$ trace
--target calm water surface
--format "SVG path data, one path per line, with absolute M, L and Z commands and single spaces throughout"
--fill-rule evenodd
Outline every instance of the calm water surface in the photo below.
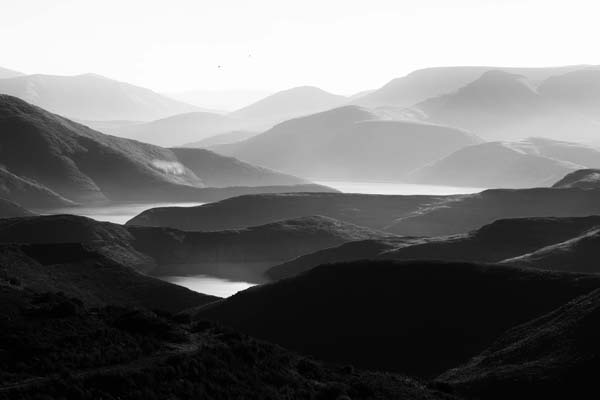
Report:
M 201 205 L 204 203 L 146 203 L 142 204 L 136 203 L 131 203 L 127 204 L 123 204 L 100 207 L 72 207 L 60 209 L 53 212 L 56 214 L 70 214 L 88 217 L 99 221 L 110 222 L 120 224 L 125 224 L 126 222 L 147 209 L 158 207 L 189 207 Z
M 401 183 L 379 182 L 359 182 L 337 181 L 318 181 L 316 183 L 331 187 L 346 193 L 380 194 L 387 195 L 442 195 L 465 194 L 476 193 L 486 189 L 482 188 L 444 186 Z
M 203 275 L 197 275 L 195 276 L 171 276 L 161 277 L 160 279 L 182 286 L 194 291 L 206 294 L 222 297 L 228 297 L 238 292 L 246 289 L 255 285 L 255 284 L 246 282 L 232 281 L 214 277 Z
M 483 188 L 476 188 L 441 186 L 398 183 L 328 181 L 320 181 L 319 183 L 347 193 L 381 194 L 396 195 L 443 195 L 475 193 L 484 190 Z M 157 207 L 189 207 L 201 205 L 203 203 L 152 203 L 150 204 L 124 204 L 102 207 L 75 207 L 58 210 L 54 213 L 65 213 L 89 217 L 97 220 L 123 224 L 146 209 Z M 254 283 L 235 281 L 204 275 L 196 275 L 192 276 L 165 276 L 160 279 L 182 286 L 198 292 L 223 297 L 228 297 L 240 291 L 256 285 Z

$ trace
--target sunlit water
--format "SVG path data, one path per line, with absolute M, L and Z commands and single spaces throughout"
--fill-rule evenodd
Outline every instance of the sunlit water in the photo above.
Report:
M 379 182 L 360 182 L 338 181 L 318 181 L 316 183 L 333 188 L 345 193 L 379 194 L 388 195 L 442 195 L 465 194 L 476 193 L 484 190 L 484 188 L 462 187 L 430 185 L 401 183 Z
M 238 292 L 246 289 L 255 285 L 255 284 L 246 282 L 232 281 L 214 277 L 203 275 L 198 275 L 194 276 L 171 276 L 161 277 L 160 279 L 182 286 L 194 291 L 220 297 L 228 297 Z
M 134 203 L 129 203 L 99 207 L 72 207 L 55 210 L 52 213 L 59 214 L 70 214 L 88 217 L 99 221 L 110 222 L 120 224 L 124 224 L 135 216 L 148 209 L 159 207 L 189 207 L 201 205 L 204 203 L 146 203 L 142 204 Z
M 331 187 L 346 193 L 382 194 L 393 195 L 442 195 L 475 193 L 484 189 L 476 188 L 440 186 L 397 183 L 375 182 L 321 181 L 317 183 Z M 100 207 L 74 207 L 55 210 L 54 213 L 61 213 L 79 215 L 89 217 L 99 221 L 105 221 L 114 223 L 123 224 L 140 213 L 148 209 L 158 207 L 189 207 L 201 205 L 203 203 L 156 203 L 134 204 L 130 203 Z M 164 276 L 159 279 L 185 287 L 197 292 L 222 297 L 228 297 L 232 295 L 255 285 L 254 283 L 235 281 L 204 275 L 196 275 L 192 276 Z

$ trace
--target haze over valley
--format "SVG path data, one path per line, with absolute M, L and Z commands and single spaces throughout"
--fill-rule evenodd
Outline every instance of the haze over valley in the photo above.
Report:
M 599 6 L 583 1 L 371 1 L 172 1 L 23 0 L 2 6 L 0 78 L 0 399 L 114 400 L 161 399 L 427 400 L 584 399 L 596 390 L 599 351 L 600 257 L 600 60 L 591 49 L 597 48 Z

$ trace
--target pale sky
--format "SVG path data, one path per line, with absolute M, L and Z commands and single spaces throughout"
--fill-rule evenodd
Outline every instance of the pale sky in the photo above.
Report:
M 360 0 L 98 0 L 0 0 L 0 66 L 25 72 L 66 75 L 92 72 L 160 91 L 249 89 L 278 90 L 301 85 L 314 85 L 335 93 L 348 94 L 381 86 L 391 79 L 422 67 L 456 65 L 547 66 L 574 64 L 600 64 L 600 54 L 598 50 L 600 3 L 596 0 Z

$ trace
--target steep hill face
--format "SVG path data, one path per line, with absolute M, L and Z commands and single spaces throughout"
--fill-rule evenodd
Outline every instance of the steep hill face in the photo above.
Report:
M 453 198 L 453 196 L 394 196 L 330 193 L 288 193 L 286 194 L 265 194 L 242 196 L 196 207 L 166 207 L 147 210 L 127 222 L 127 225 L 160 226 L 192 231 L 211 231 L 227 229 L 235 229 L 264 224 L 294 218 L 318 215 L 329 217 L 341 221 L 374 229 L 383 229 L 393 221 L 407 215 L 423 207 Z
M 483 352 L 465 364 L 442 374 L 437 380 L 468 397 L 485 399 L 528 398 L 562 399 L 572 397 L 584 397 L 595 390 L 596 384 L 595 371 L 599 368 L 600 352 L 596 339 L 600 331 L 600 291 L 596 290 L 586 295 L 582 296 L 555 310 L 532 321 L 509 330 Z
M 595 273 L 600 272 L 600 267 L 598 264 L 598 257 L 600 254 L 600 226 L 596 226 L 595 229 L 590 229 L 589 231 L 560 243 L 550 245 L 532 252 L 508 259 L 502 262 L 505 264 L 516 265 L 550 270 Z
M 506 259 L 521 256 L 580 236 L 600 226 L 600 217 L 591 216 L 576 218 L 527 218 L 498 220 L 466 234 L 429 238 L 418 238 L 404 237 L 382 240 L 354 242 L 306 255 L 271 268 L 267 273 L 270 278 L 276 280 L 293 276 L 323 264 L 368 259 L 401 260 L 432 260 L 478 262 L 500 262 Z M 574 272 L 588 272 L 582 260 L 581 267 L 559 269 Z
M 197 111 L 196 107 L 168 98 L 150 90 L 125 83 L 116 81 L 94 74 L 85 74 L 74 76 L 35 75 L 29 75 L 0 80 L 0 93 L 11 95 L 40 107 L 69 118 L 84 120 L 121 120 L 148 121 L 186 112 Z
M 484 349 L 504 330 L 543 314 L 600 285 L 599 277 L 493 266 L 435 262 L 416 262 L 408 263 L 363 261 L 350 264 L 337 264 L 318 267 L 302 275 L 249 289 L 198 310 L 195 317 L 215 320 L 255 336 L 328 361 L 346 363 L 369 369 L 400 371 L 421 376 L 435 375 L 464 362 Z
M 26 103 L 14 97 L 0 95 L 0 127 L 5 134 L 0 138 L 0 155 L 3 165 L 3 177 L 12 181 L 5 190 L 15 200 L 37 201 L 36 207 L 50 208 L 58 206 L 65 202 L 96 203 L 111 201 L 129 201 L 150 202 L 163 200 L 176 201 L 214 197 L 219 198 L 222 194 L 199 190 L 204 185 L 202 175 L 219 186 L 230 184 L 248 186 L 302 183 L 300 179 L 257 168 L 230 158 L 223 158 L 203 150 L 192 150 L 181 155 L 196 173 L 182 163 L 173 151 L 152 145 L 105 135 Z M 226 182 L 218 182 L 219 177 L 223 177 Z M 206 161 L 199 160 L 202 156 Z
M 550 186 L 559 179 L 569 173 L 582 167 L 581 165 L 555 159 L 528 152 L 520 147 L 521 143 L 497 142 L 490 142 L 477 145 L 465 147 L 443 158 L 413 172 L 409 175 L 409 179 L 419 183 L 475 187 L 502 188 L 522 188 Z
M 255 186 L 296 185 L 309 184 L 309 181 L 291 175 L 285 174 L 243 162 L 231 157 L 225 157 L 204 149 L 172 148 L 171 150 L 180 162 L 202 180 L 204 184 L 210 187 Z
M 425 236 L 441 236 L 467 232 L 476 229 L 499 219 L 529 217 L 579 217 L 600 214 L 600 191 L 596 190 L 538 188 L 536 189 L 497 189 L 487 190 L 477 194 L 460 196 L 450 196 L 434 205 L 424 207 L 408 216 L 401 217 L 386 227 L 386 231 L 402 235 Z
M 600 189 L 600 169 L 580 169 L 582 170 L 575 171 L 567 175 L 563 178 L 554 184 L 553 187 L 558 188 L 569 188 L 592 189 Z
M 20 177 L 4 169 L 0 169 L 0 196 L 17 202 L 25 207 L 36 208 L 56 208 L 74 205 L 73 202 L 46 187 L 26 178 Z
M 567 137 L 574 140 L 587 141 L 595 137 L 598 127 L 598 123 L 572 111 L 540 95 L 525 77 L 500 71 L 488 71 L 478 79 L 454 92 L 426 100 L 414 106 L 413 112 L 416 117 L 425 120 L 457 127 L 473 132 L 486 139 L 501 140 L 510 140 L 533 136 L 548 137 L 558 139 Z
M 264 133 L 243 141 L 227 145 L 212 147 L 217 152 L 233 156 L 242 160 L 289 173 L 312 178 L 347 180 L 401 180 L 404 174 L 413 169 L 438 159 L 464 146 L 482 142 L 479 138 L 458 129 L 416 122 L 385 120 L 364 109 L 353 106 L 348 106 L 284 122 Z
M 0 218 L 8 218 L 30 216 L 35 214 L 15 203 L 2 198 L 0 198 Z

